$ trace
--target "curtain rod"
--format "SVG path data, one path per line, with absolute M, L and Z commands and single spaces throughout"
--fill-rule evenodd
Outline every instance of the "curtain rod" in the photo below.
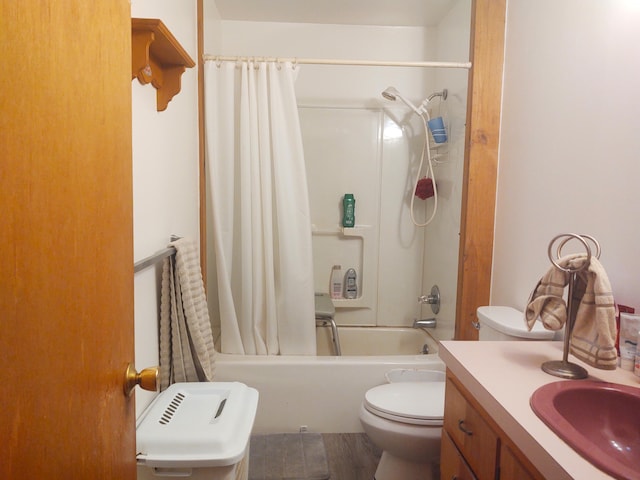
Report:
M 203 57 L 203 61 L 249 61 L 272 62 L 290 62 L 293 64 L 335 65 L 360 66 L 379 66 L 402 67 L 422 67 L 445 68 L 455 68 L 470 69 L 472 65 L 471 62 L 445 62 L 423 61 L 419 62 L 405 61 L 391 61 L 357 60 L 327 59 L 301 58 L 267 57 L 227 56 L 221 56 L 205 54 Z

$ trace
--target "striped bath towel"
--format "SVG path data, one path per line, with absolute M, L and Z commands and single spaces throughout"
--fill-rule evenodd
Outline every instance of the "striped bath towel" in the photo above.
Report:
M 573 302 L 578 305 L 574 312 L 574 326 L 570 341 L 571 345 L 571 353 L 588 364 L 601 369 L 616 369 L 617 357 L 615 346 L 616 332 L 614 299 L 608 276 L 598 259 L 592 257 L 588 267 L 577 272 L 573 293 Z M 525 314 L 525 319 L 530 330 L 539 317 L 546 329 L 557 330 L 563 327 L 567 320 L 567 306 L 563 298 L 565 288 L 569 282 L 570 274 L 552 266 L 539 282 L 530 297 Z M 586 254 L 575 254 L 563 257 L 557 262 L 561 267 L 574 269 L 580 267 L 586 260 Z

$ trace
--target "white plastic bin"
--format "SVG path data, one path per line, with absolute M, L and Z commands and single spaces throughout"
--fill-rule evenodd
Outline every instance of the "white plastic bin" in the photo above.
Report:
M 138 471 L 138 480 L 155 479 L 162 477 L 179 477 L 200 480 L 247 480 L 248 473 L 249 440 L 257 409 L 258 391 L 238 382 L 210 382 L 206 383 L 176 383 L 160 394 L 143 413 L 138 421 L 136 436 Z

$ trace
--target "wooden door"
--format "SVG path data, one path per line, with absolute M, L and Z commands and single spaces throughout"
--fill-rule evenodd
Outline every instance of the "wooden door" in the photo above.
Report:
M 0 308 L 0 479 L 135 479 L 135 427 L 134 398 L 126 398 L 122 390 L 125 367 L 133 358 L 133 289 L 130 42 L 130 3 L 126 0 L 95 1 L 77 0 L 0 0 L 0 40 L 2 64 L 0 75 Z

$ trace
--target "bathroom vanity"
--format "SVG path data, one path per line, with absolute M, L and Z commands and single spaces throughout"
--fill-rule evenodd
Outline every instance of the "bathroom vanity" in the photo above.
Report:
M 447 368 L 444 422 L 442 441 L 441 470 L 443 479 L 552 479 L 608 479 L 613 478 L 594 466 L 576 452 L 541 421 L 530 407 L 529 400 L 534 390 L 546 384 L 563 380 L 541 371 L 540 365 L 547 360 L 561 360 L 563 347 L 562 342 L 533 341 L 515 342 L 508 341 L 482 342 L 445 341 L 441 343 L 439 353 Z M 607 371 L 591 368 L 571 355 L 568 360 L 586 368 L 590 379 L 640 387 L 640 379 L 631 372 L 622 370 Z

